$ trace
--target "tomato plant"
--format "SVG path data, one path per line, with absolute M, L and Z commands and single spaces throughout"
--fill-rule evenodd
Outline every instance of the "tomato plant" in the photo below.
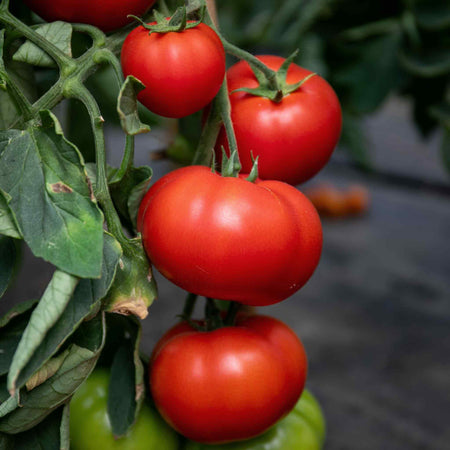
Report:
M 342 123 L 342 116 L 338 98 L 329 84 L 321 76 L 315 75 L 308 79 L 296 90 L 276 101 L 243 91 L 235 91 L 244 88 L 256 88 L 259 83 L 248 63 L 241 60 L 227 71 L 228 89 L 230 93 L 231 115 L 240 158 L 244 172 L 250 171 L 253 163 L 253 157 L 259 156 L 259 176 L 263 179 L 276 179 L 295 185 L 307 180 L 316 174 L 328 161 L 339 139 Z M 308 77 L 313 72 L 291 63 L 287 72 L 286 83 L 293 85 Z M 286 59 L 277 56 L 266 55 L 257 57 L 272 70 L 279 70 Z M 216 147 L 219 158 L 222 145 L 228 149 L 226 133 L 222 128 Z
M 189 441 L 184 445 L 184 450 L 274 450 L 288 449 L 311 450 L 321 450 L 325 437 L 325 421 L 319 404 L 311 392 L 305 389 L 293 410 L 285 417 L 263 434 L 253 439 L 234 443 L 213 445 L 208 445 Z
M 148 256 L 165 277 L 189 291 L 181 316 L 187 320 L 167 333 L 154 350 L 150 365 L 151 392 L 166 421 L 190 438 L 213 444 L 252 438 L 264 432 L 291 411 L 304 388 L 307 362 L 302 343 L 286 325 L 270 317 L 238 314 L 240 305 L 270 305 L 287 298 L 307 282 L 319 262 L 323 234 L 316 210 L 303 194 L 289 184 L 258 178 L 256 168 L 248 175 L 239 175 L 236 139 L 225 77 L 225 52 L 255 64 L 269 81 L 275 72 L 255 57 L 226 41 L 219 33 L 203 0 L 188 1 L 171 16 L 164 1 L 152 20 L 146 11 L 154 2 L 37 2 L 30 0 L 25 3 L 46 20 L 59 22 L 42 24 L 26 7 L 3 0 L 0 7 L 0 242 L 0 296 L 10 288 L 19 253 L 15 240 L 27 245 L 33 255 L 55 267 L 49 284 L 38 300 L 17 305 L 0 320 L 0 348 L 7 349 L 1 369 L 0 447 L 21 449 L 30 442 L 43 448 L 69 448 L 69 427 L 73 448 L 177 448 L 177 435 L 144 401 L 144 369 L 140 352 L 141 324 L 158 292 Z M 151 167 L 134 167 L 134 136 L 151 130 L 139 115 L 138 100 L 161 116 L 184 117 L 211 103 L 203 129 L 197 124 L 200 137 L 192 166 L 172 171 L 150 187 Z M 105 126 L 114 117 L 126 136 L 123 144 L 121 165 L 114 167 L 107 165 Z M 231 152 L 220 175 L 208 168 L 221 126 L 225 127 Z M 190 321 L 197 295 L 207 296 L 204 320 Z M 117 92 L 116 108 L 112 115 L 98 88 L 100 82 L 105 91 Z M 128 22 L 128 13 L 143 15 L 140 26 L 125 36 L 131 27 L 113 31 Z M 295 96 L 298 88 L 281 84 L 282 101 Z M 114 86 L 97 78 L 99 69 L 109 70 Z M 178 122 L 154 118 L 155 122 L 177 128 Z M 218 311 L 216 299 L 224 300 L 228 311 Z M 67 100 L 69 107 L 62 116 L 58 105 Z M 109 369 L 92 372 L 97 364 Z M 74 137 L 73 128 L 83 131 Z
M 174 171 L 154 184 L 147 193 L 140 207 L 139 222 L 143 237 L 144 246 L 151 261 L 164 276 L 182 288 L 197 294 L 220 299 L 237 301 L 249 305 L 268 305 L 284 300 L 303 286 L 312 274 L 319 261 L 322 242 L 322 231 L 320 221 L 314 208 L 306 197 L 293 187 L 277 181 L 258 181 L 254 183 L 240 178 L 222 177 L 201 166 L 191 166 Z
M 225 54 L 223 46 L 217 34 L 207 25 L 201 23 L 196 26 L 179 31 L 157 32 L 151 32 L 143 26 L 138 27 L 130 33 L 126 39 L 122 48 L 121 59 L 124 76 L 132 75 L 140 80 L 146 88 L 138 94 L 138 100 L 154 113 L 167 117 L 179 118 L 195 113 L 207 105 L 217 94 L 224 78 L 225 72 Z
M 141 408 L 136 422 L 125 436 L 119 439 L 115 438 L 112 431 L 107 413 L 107 405 L 109 374 L 106 369 L 96 369 L 74 395 L 70 405 L 70 417 L 71 449 L 76 450 L 172 450 L 177 450 L 179 445 L 177 434 L 169 427 L 154 409 L 144 403 Z
M 293 331 L 279 320 L 266 316 L 253 316 L 239 315 L 234 327 L 224 327 L 205 332 L 178 326 L 175 330 L 170 330 L 153 356 L 150 368 L 150 385 L 153 398 L 160 413 L 173 427 L 186 437 L 199 442 L 213 443 L 247 439 L 262 433 L 290 411 L 296 403 L 304 387 L 307 368 L 306 355 L 302 344 Z
M 141 16 L 154 4 L 156 0 L 59 0 L 55 2 L 54 0 L 24 0 L 24 3 L 45 20 L 50 22 L 58 20 L 69 22 L 82 23 L 93 25 L 107 32 L 120 28 L 133 20 L 127 16 L 132 15 Z

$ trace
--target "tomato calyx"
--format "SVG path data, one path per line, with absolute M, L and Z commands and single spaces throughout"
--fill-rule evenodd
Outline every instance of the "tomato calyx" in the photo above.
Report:
M 317 74 L 315 73 L 311 73 L 297 83 L 291 84 L 287 84 L 286 78 L 289 67 L 297 55 L 299 51 L 298 49 L 293 53 L 284 61 L 279 70 L 268 76 L 267 73 L 262 72 L 251 60 L 247 60 L 259 84 L 259 86 L 255 88 L 240 88 L 233 91 L 230 93 L 232 94 L 236 92 L 245 92 L 255 96 L 265 97 L 277 103 L 281 102 L 283 98 L 291 93 L 296 91 L 307 81 Z
M 236 317 L 241 305 L 240 303 L 232 301 L 229 302 L 228 310 L 226 312 L 217 306 L 216 301 L 212 298 L 207 297 L 205 307 L 205 318 L 201 320 L 192 319 L 190 315 L 184 312 L 180 315 L 178 317 L 189 324 L 194 330 L 202 332 L 210 332 L 220 328 L 234 326 Z
M 194 28 L 204 21 L 206 7 L 204 4 L 199 10 L 199 19 L 195 21 L 191 20 L 188 20 L 186 6 L 179 7 L 171 17 L 167 17 L 156 10 L 153 13 L 155 20 L 156 21 L 149 24 L 144 22 L 138 16 L 128 16 L 132 17 L 140 23 L 142 27 L 149 31 L 149 35 L 154 32 L 161 34 L 172 32 L 181 32 L 189 29 Z
M 238 177 L 242 167 L 239 158 L 238 152 L 234 151 L 231 153 L 230 157 L 228 157 L 224 148 L 222 146 L 222 154 L 221 175 L 224 177 Z
M 226 177 L 239 177 L 240 172 L 242 168 L 237 151 L 232 151 L 229 158 L 224 147 L 222 146 L 221 176 Z M 254 158 L 252 153 L 252 157 L 253 165 L 251 171 L 245 179 L 250 182 L 254 183 L 258 177 L 258 157 Z M 215 161 L 215 157 L 213 153 L 212 170 L 214 173 Z

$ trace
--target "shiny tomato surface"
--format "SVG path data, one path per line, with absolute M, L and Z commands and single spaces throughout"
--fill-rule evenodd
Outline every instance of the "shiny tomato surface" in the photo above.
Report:
M 261 434 L 292 410 L 303 390 L 307 371 L 307 360 L 303 345 L 293 331 L 279 320 L 266 316 L 251 316 L 239 315 L 235 326 L 219 328 L 213 331 L 204 332 L 178 325 L 162 338 L 150 362 L 150 385 L 153 399 L 162 416 L 179 432 L 190 439 L 200 442 L 215 443 L 247 439 Z
M 164 117 L 180 118 L 195 113 L 207 105 L 215 96 L 219 90 L 225 75 L 225 52 L 219 36 L 208 26 L 202 23 L 197 26 L 180 32 L 159 33 L 155 32 L 150 33 L 142 26 L 138 27 L 128 35 L 122 48 L 121 59 L 123 71 L 125 76 L 131 75 L 140 80 L 147 88 L 138 94 L 139 101 L 151 111 Z
M 257 181 L 253 183 L 241 178 L 223 177 L 202 166 L 191 166 L 175 170 L 162 178 L 149 189 L 140 206 L 138 218 L 138 228 L 142 233 L 145 250 L 152 263 L 166 278 L 189 292 L 218 299 L 237 301 L 247 305 L 260 306 L 274 304 L 287 298 L 303 286 L 313 273 L 320 259 L 322 243 L 322 230 L 320 220 L 314 207 L 302 193 L 290 185 L 276 181 Z
M 59 20 L 69 22 L 90 24 L 95 26 L 106 32 L 120 28 L 133 21 L 133 18 L 127 18 L 128 15 L 142 16 L 157 0 L 53 0 L 24 0 L 24 3 L 45 20 L 49 22 Z

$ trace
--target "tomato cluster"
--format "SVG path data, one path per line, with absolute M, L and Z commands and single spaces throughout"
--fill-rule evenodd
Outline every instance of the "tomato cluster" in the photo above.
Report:
M 283 69 L 285 59 L 273 56 L 262 56 L 258 59 L 276 74 L 282 98 L 266 97 L 247 90 L 258 87 L 260 80 L 244 60 L 229 69 L 226 77 L 231 111 L 229 119 L 234 130 L 238 154 L 244 173 L 252 172 L 253 158 L 259 155 L 259 177 L 246 177 L 234 171 L 219 174 L 212 168 L 195 165 L 174 170 L 152 185 L 141 202 L 137 219 L 137 227 L 149 259 L 162 275 L 191 294 L 253 306 L 265 306 L 285 300 L 302 287 L 312 275 L 319 261 L 322 247 L 322 228 L 317 212 L 309 200 L 293 186 L 313 176 L 327 162 L 338 140 L 341 128 L 341 111 L 335 92 L 321 77 L 293 64 Z M 163 418 L 178 432 L 193 441 L 186 448 L 223 448 L 252 448 L 251 440 L 240 446 L 239 442 L 254 438 L 266 444 L 264 448 L 279 448 L 280 442 L 289 445 L 297 431 L 302 427 L 302 448 L 321 448 L 323 437 L 292 412 L 301 395 L 306 381 L 307 361 L 303 345 L 292 330 L 280 321 L 266 316 L 239 314 L 233 323 L 220 321 L 213 326 L 207 308 L 205 321 L 184 320 L 168 331 L 155 346 L 149 367 L 150 387 L 153 400 Z M 127 38 L 122 50 L 122 66 L 125 74 L 139 78 L 146 87 L 137 98 L 152 111 L 167 117 L 183 117 L 207 106 L 217 93 L 225 75 L 224 50 L 218 35 L 206 25 L 198 24 L 184 30 L 172 30 L 170 19 L 136 28 Z M 225 127 L 219 134 L 216 144 L 217 159 L 221 159 L 221 147 L 225 148 L 232 161 Z M 266 432 L 284 417 L 287 422 L 280 422 L 277 431 Z
M 229 89 L 219 91 L 230 102 L 231 110 L 222 120 L 226 122 L 215 143 L 217 158 L 222 159 L 222 147 L 233 162 L 237 152 L 244 173 L 253 172 L 248 179 L 234 171 L 220 174 L 213 168 L 197 165 L 174 170 L 152 185 L 141 202 L 137 219 L 137 228 L 150 261 L 163 276 L 190 293 L 208 298 L 208 306 L 216 299 L 252 306 L 266 306 L 285 300 L 301 288 L 312 275 L 319 262 L 322 246 L 322 228 L 316 209 L 300 191 L 293 186 L 314 176 L 327 162 L 338 140 L 342 123 L 339 101 L 331 87 L 318 75 L 275 56 L 259 56 L 255 64 L 262 64 L 275 75 L 275 96 L 261 88 L 261 73 L 257 76 L 247 62 L 241 61 L 225 72 L 225 52 L 220 35 L 205 23 L 167 18 L 156 14 L 156 22 L 139 26 L 128 35 L 123 45 L 121 59 L 124 75 L 138 78 L 146 87 L 137 95 L 140 102 L 155 113 L 165 117 L 182 118 L 209 106 L 226 79 Z M 205 320 L 195 321 L 187 317 L 163 336 L 155 348 L 149 365 L 149 380 L 152 397 L 160 414 L 173 429 L 192 441 L 187 443 L 187 449 L 201 448 L 205 445 L 224 445 L 228 448 L 293 448 L 320 449 L 323 439 L 323 420 L 319 409 L 304 405 L 315 401 L 306 394 L 300 399 L 306 382 L 307 358 L 301 341 L 287 325 L 269 316 L 240 313 L 234 318 L 231 307 L 225 319 L 207 308 Z M 92 0 L 84 14 L 72 14 L 72 2 L 66 0 L 51 8 L 49 1 L 26 0 L 37 13 L 50 20 L 57 18 L 94 24 L 107 31 L 125 24 L 127 14 L 141 14 L 154 3 L 149 1 L 111 2 Z M 72 401 L 72 424 L 75 428 L 99 417 L 103 424 L 92 437 L 75 432 L 74 448 L 96 448 L 99 436 L 107 441 L 110 448 L 120 448 L 112 441 L 105 414 L 105 373 L 97 372 Z M 162 426 L 165 443 L 158 442 L 160 432 L 147 437 L 140 418 L 131 430 L 137 440 L 146 439 L 150 447 L 170 449 L 178 440 L 167 425 Z M 156 412 L 145 407 L 141 413 L 150 429 L 161 420 Z M 96 398 L 96 409 L 79 399 L 87 396 Z M 257 155 L 259 159 L 259 177 L 254 175 L 252 168 Z M 100 14 L 90 17 L 97 3 Z M 99 389 L 89 387 L 91 382 L 102 385 Z M 307 408 L 312 419 L 304 421 Z M 256 439 L 241 445 L 239 441 Z

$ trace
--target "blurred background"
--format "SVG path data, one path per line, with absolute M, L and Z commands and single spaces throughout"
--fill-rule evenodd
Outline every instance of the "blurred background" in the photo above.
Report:
M 325 77 L 339 95 L 345 116 L 341 142 L 324 170 L 300 189 L 308 192 L 323 213 L 324 247 L 321 261 L 315 274 L 303 289 L 288 300 L 260 311 L 280 318 L 295 330 L 306 347 L 310 365 L 308 385 L 320 400 L 329 424 L 326 449 L 448 450 L 450 439 L 450 182 L 450 2 L 446 0 L 284 0 L 218 0 L 217 7 L 221 30 L 228 40 L 256 54 L 271 53 L 286 57 L 299 47 L 300 53 L 295 62 Z M 142 111 L 144 119 L 153 126 L 151 132 L 136 139 L 136 165 L 151 165 L 156 179 L 191 159 L 200 131 L 200 114 L 178 121 L 163 119 Z M 144 324 L 143 352 L 149 353 L 161 334 L 174 323 L 182 308 L 185 293 L 157 275 L 160 293 Z M 116 88 L 111 72 L 104 69 L 89 80 L 107 123 L 109 164 L 119 165 L 125 141 L 115 113 Z M 13 304 L 42 295 L 54 268 L 31 256 L 23 247 L 25 257 L 16 280 L 0 304 L 2 314 Z M 78 145 L 88 162 L 93 160 L 93 146 L 86 114 L 76 102 L 63 105 L 59 112 L 65 120 L 65 134 Z M 35 82 L 37 91 L 54 82 L 56 72 L 42 69 Z M 356 192 L 357 207 L 342 210 L 339 205 L 349 199 L 349 192 Z M 81 50 L 87 44 L 80 39 L 73 44 Z M 177 1 L 165 2 L 172 8 Z

